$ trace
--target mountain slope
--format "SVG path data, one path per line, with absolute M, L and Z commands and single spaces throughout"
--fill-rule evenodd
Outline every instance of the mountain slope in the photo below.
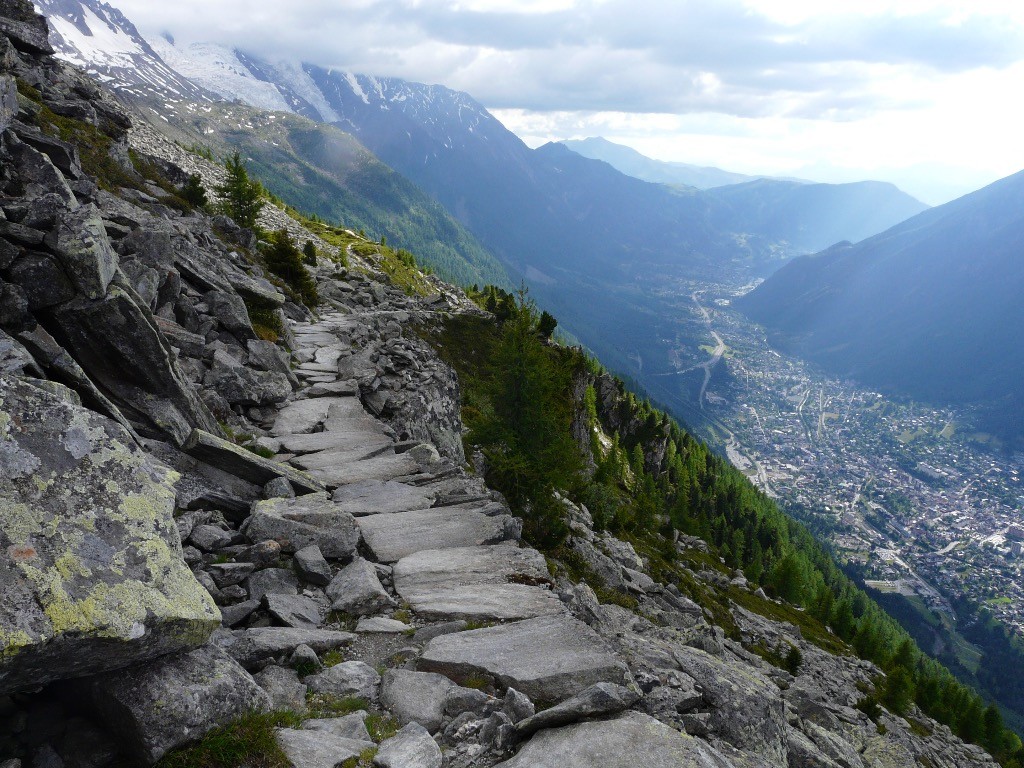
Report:
M 880 388 L 930 401 L 980 405 L 987 428 L 1002 436 L 1019 439 L 1024 432 L 1024 398 L 1019 385 L 1024 369 L 1024 350 L 1019 343 L 1019 331 L 1024 325 L 1024 269 L 1020 244 L 1024 239 L 1024 173 L 1019 173 L 962 198 L 923 213 L 883 233 L 854 245 L 842 244 L 814 256 L 796 259 L 736 304 L 742 310 L 771 329 L 776 343 L 818 362 L 838 374 L 852 376 Z
M 394 246 L 415 250 L 424 261 L 448 279 L 461 284 L 494 283 L 508 287 L 513 284 L 503 266 L 434 200 L 382 163 L 350 134 L 320 121 L 323 114 L 297 94 L 304 93 L 316 103 L 315 88 L 284 64 L 274 72 L 288 74 L 295 89 L 284 94 L 249 72 L 253 62 L 243 62 L 235 52 L 215 45 L 196 45 L 180 50 L 164 37 L 148 42 L 121 12 L 100 0 L 41 0 L 37 5 L 47 18 L 57 56 L 76 64 L 86 64 L 91 75 L 113 86 L 141 112 L 155 128 L 187 146 L 202 146 L 222 157 L 239 150 L 271 192 L 304 211 L 366 231 L 373 238 L 386 237 Z M 204 87 L 219 82 L 229 83 L 242 103 L 224 104 L 221 94 Z M 328 117 L 334 116 L 320 98 L 320 106 Z M 171 56 L 172 69 L 162 55 Z M 277 110 L 286 114 L 269 114 L 266 110 Z
M 592 137 L 579 140 L 565 140 L 560 143 L 582 156 L 606 162 L 625 174 L 651 182 L 689 186 L 706 189 L 751 181 L 759 177 L 730 172 L 712 166 L 701 166 L 684 163 L 659 161 L 646 156 L 630 147 L 615 143 L 601 137 Z

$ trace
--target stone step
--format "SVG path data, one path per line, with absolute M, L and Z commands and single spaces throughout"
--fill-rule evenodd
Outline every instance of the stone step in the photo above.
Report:
M 499 545 L 420 551 L 398 561 L 393 570 L 396 591 L 422 618 L 437 619 L 516 620 L 563 613 L 565 609 L 561 601 L 547 586 L 550 578 L 544 558 L 534 550 L 503 544 Z
M 645 714 L 629 711 L 609 720 L 583 722 L 564 727 L 544 730 L 533 737 L 512 759 L 498 764 L 495 768 L 606 768 L 721 768 L 735 764 L 706 742 L 680 732 Z
M 393 481 L 367 480 L 340 487 L 333 494 L 333 499 L 338 507 L 357 517 L 375 514 L 388 514 L 429 508 L 434 502 L 434 492 L 429 488 L 420 488 Z
M 281 451 L 296 454 L 301 454 L 328 451 L 350 451 L 362 449 L 375 450 L 386 445 L 392 445 L 393 441 L 377 429 L 357 430 L 349 432 L 339 430 L 279 436 Z
M 356 518 L 364 539 L 379 562 L 394 562 L 420 551 L 484 545 L 517 540 L 521 532 L 521 521 L 506 514 L 489 515 L 481 513 L 481 505 L 458 506 L 369 516 Z
M 419 472 L 419 463 L 406 453 L 400 455 L 387 455 L 321 469 L 310 470 L 309 475 L 329 488 L 336 488 L 347 484 L 371 479 L 386 480 Z
M 331 406 L 338 406 L 346 413 L 351 411 L 351 405 L 346 410 L 346 405 L 354 402 L 358 403 L 354 398 L 346 397 L 323 397 L 294 401 L 280 410 L 270 431 L 272 436 L 288 435 L 313 432 L 316 428 L 327 420 Z
M 429 641 L 417 663 L 417 669 L 441 673 L 458 682 L 479 674 L 489 677 L 502 687 L 513 687 L 537 702 L 556 704 L 599 682 L 629 685 L 633 681 L 626 665 L 609 651 L 603 640 L 587 625 L 567 615 L 555 615 L 441 636 Z
M 334 467 L 377 457 L 383 455 L 394 455 L 393 444 L 390 439 L 386 439 L 375 445 L 366 445 L 348 450 L 335 449 L 310 453 L 290 458 L 290 464 L 305 470 L 311 470 L 330 469 Z

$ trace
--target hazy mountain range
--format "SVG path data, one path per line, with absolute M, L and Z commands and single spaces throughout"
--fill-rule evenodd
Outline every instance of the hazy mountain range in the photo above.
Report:
M 908 395 L 927 402 L 978 405 L 986 430 L 1012 440 L 1024 435 L 1024 391 L 1021 387 L 1024 359 L 1020 336 L 1024 323 L 1024 171 L 944 205 L 933 208 L 858 244 L 842 243 L 813 256 L 795 259 L 736 305 L 770 329 L 773 343 L 818 362 L 836 374 L 853 377 L 891 393 Z

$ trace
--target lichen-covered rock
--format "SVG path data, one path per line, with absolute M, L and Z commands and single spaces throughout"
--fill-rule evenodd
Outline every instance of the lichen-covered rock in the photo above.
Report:
M 241 666 L 217 646 L 208 645 L 190 652 L 164 657 L 154 664 L 141 665 L 115 675 L 107 675 L 89 682 L 88 690 L 100 718 L 124 738 L 131 753 L 146 764 L 153 764 L 169 751 L 201 737 L 211 730 L 251 712 L 270 710 L 273 706 L 271 698 Z
M 47 238 L 52 241 L 53 248 L 80 292 L 91 299 L 99 299 L 104 296 L 118 268 L 118 257 L 109 242 L 100 213 L 95 205 L 90 204 L 73 210 L 63 212 L 54 231 Z
M 183 562 L 178 532 L 173 520 L 175 474 L 150 459 L 132 444 L 126 432 L 113 422 L 8 375 L 0 374 L 0 559 L 0 692 L 122 667 L 156 656 L 201 644 L 220 623 L 219 611 Z

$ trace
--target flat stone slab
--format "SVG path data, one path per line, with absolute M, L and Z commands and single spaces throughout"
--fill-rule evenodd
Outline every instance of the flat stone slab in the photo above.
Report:
M 315 428 L 326 421 L 331 406 L 354 402 L 361 408 L 360 404 L 353 398 L 329 397 L 323 397 L 296 401 L 289 404 L 280 410 L 270 431 L 273 436 L 287 435 L 312 432 Z
M 193 457 L 235 476 L 261 486 L 279 477 L 285 477 L 299 493 L 309 493 L 323 490 L 324 486 L 304 472 L 288 465 L 269 460 L 230 442 L 202 430 L 194 429 L 181 449 Z
M 518 539 L 522 523 L 509 515 L 488 516 L 479 511 L 479 505 L 466 505 L 355 518 L 364 538 L 378 560 L 384 562 L 395 562 L 419 551 L 483 545 Z
M 418 473 L 420 469 L 419 463 L 412 457 L 407 454 L 382 456 L 335 466 L 328 468 L 311 470 L 309 474 L 317 481 L 330 488 L 370 479 L 388 480 Z
M 724 768 L 734 764 L 705 742 L 678 731 L 645 714 L 631 711 L 610 720 L 584 722 L 561 728 L 545 730 L 536 735 L 510 760 L 498 764 L 497 768 L 620 768 Z
M 388 438 L 383 441 L 378 440 L 375 444 L 368 444 L 348 450 L 336 449 L 326 450 L 294 457 L 289 460 L 291 464 L 305 470 L 327 470 L 384 455 L 394 455 L 393 444 Z
M 334 491 L 332 498 L 338 507 L 357 517 L 375 514 L 384 514 L 427 509 L 432 505 L 435 499 L 435 493 L 430 489 L 406 485 L 395 481 L 366 480 L 340 487 Z
M 246 533 L 253 542 L 273 539 L 279 543 L 283 552 L 293 553 L 311 545 L 317 545 L 325 558 L 350 558 L 359 543 L 360 533 L 352 515 L 337 508 L 325 493 L 311 494 L 293 499 L 271 499 L 255 502 Z
M 625 686 L 632 680 L 625 664 L 609 651 L 599 636 L 587 625 L 566 615 L 556 615 L 436 637 L 427 644 L 417 664 L 417 669 L 442 673 L 459 682 L 474 674 L 492 677 L 502 687 L 512 687 L 538 702 L 558 703 L 599 682 L 609 682 Z
M 289 729 L 278 728 L 275 732 L 276 741 L 294 768 L 335 768 L 338 764 L 353 758 L 357 758 L 364 750 L 375 747 L 374 742 L 346 738 L 326 731 Z
M 395 589 L 416 613 L 426 618 L 454 618 L 488 620 L 512 620 L 564 613 L 564 605 L 553 592 L 540 586 L 550 584 L 550 578 L 544 558 L 535 550 L 503 544 L 499 545 L 420 551 L 402 559 L 394 567 Z
M 280 437 L 281 450 L 288 453 L 301 454 L 325 451 L 351 451 L 364 449 L 371 450 L 393 444 L 392 440 L 379 429 L 321 432 L 309 434 L 285 435 Z

